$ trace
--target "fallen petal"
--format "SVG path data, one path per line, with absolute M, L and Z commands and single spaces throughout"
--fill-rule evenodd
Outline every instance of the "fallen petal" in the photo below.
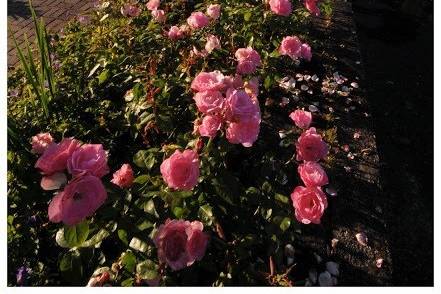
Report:
M 65 174 L 61 172 L 59 172 L 48 176 L 44 176 L 41 180 L 41 188 L 44 190 L 54 190 L 58 189 L 67 182 L 67 178 Z
M 376 266 L 377 268 L 381 268 L 383 264 L 384 260 L 385 259 L 380 258 L 376 260 Z

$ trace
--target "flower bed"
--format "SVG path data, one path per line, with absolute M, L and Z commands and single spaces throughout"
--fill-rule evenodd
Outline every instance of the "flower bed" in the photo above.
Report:
M 306 227 L 319 225 L 329 203 L 336 192 L 328 184 L 333 182 L 332 170 L 336 143 L 336 128 L 332 111 L 319 111 L 317 100 L 327 96 L 344 96 L 356 86 L 337 73 L 330 77 L 318 77 L 321 60 L 313 48 L 320 48 L 320 42 L 309 35 L 309 20 L 320 10 L 329 13 L 330 4 L 324 1 L 307 1 L 303 3 L 270 0 L 267 4 L 260 1 L 201 1 L 197 3 L 183 1 L 136 3 L 101 3 L 92 17 L 70 24 L 62 34 L 51 39 L 55 92 L 50 94 L 46 112 L 20 71 L 10 79 L 10 93 L 15 92 L 9 100 L 9 226 L 8 245 L 20 249 L 10 255 L 11 274 L 19 267 L 21 276 L 32 273 L 26 281 L 32 284 L 119 285 L 272 285 L 335 284 L 339 269 L 331 261 L 315 280 L 301 271 L 293 271 L 296 262 L 308 267 L 309 254 L 294 252 Z M 31 226 L 17 226 L 30 222 Z

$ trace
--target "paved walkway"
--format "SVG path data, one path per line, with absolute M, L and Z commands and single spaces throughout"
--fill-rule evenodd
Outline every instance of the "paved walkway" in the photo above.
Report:
M 91 8 L 92 4 L 92 0 L 33 0 L 32 3 L 38 17 L 43 17 L 44 20 L 49 31 L 55 32 L 61 29 L 66 22 L 73 17 Z M 28 0 L 8 0 L 8 24 L 11 29 L 8 33 L 8 67 L 13 67 L 17 65 L 19 61 L 12 37 L 11 32 L 12 31 L 16 36 L 19 46 L 23 46 L 24 38 L 25 33 L 32 42 L 34 39 L 34 27 L 28 4 Z

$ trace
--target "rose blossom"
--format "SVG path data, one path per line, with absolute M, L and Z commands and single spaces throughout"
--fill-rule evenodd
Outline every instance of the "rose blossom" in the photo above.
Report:
M 253 99 L 257 100 L 257 97 L 259 93 L 259 79 L 256 77 L 254 77 L 245 83 L 245 84 L 244 88 L 248 95 L 249 94 Z
M 50 222 L 62 222 L 70 226 L 78 223 L 90 216 L 104 203 L 107 197 L 107 193 L 100 179 L 91 175 L 85 175 L 75 178 L 65 187 L 63 191 L 58 193 L 52 200 L 49 205 L 48 212 Z
M 230 122 L 226 131 L 226 137 L 229 142 L 233 144 L 241 144 L 245 147 L 251 147 L 258 137 L 260 126 L 260 117 L 254 117 L 253 119 L 245 121 L 239 122 Z
M 199 127 L 198 129 L 201 136 L 213 138 L 216 136 L 217 131 L 221 128 L 222 124 L 222 121 L 220 117 L 215 115 L 208 115 L 203 118 L 202 123 Z
M 310 61 L 312 57 L 311 48 L 307 43 L 303 43 L 301 47 L 301 57 L 306 60 L 309 61 Z
M 326 195 L 322 191 L 320 187 L 309 187 L 297 186 L 291 194 L 291 198 L 295 212 L 296 219 L 300 222 L 306 224 L 314 223 L 315 224 L 319 224 L 322 215 L 327 207 L 327 202 Z
M 275 14 L 283 16 L 288 16 L 291 14 L 292 10 L 292 6 L 290 1 L 288 0 L 270 0 L 269 3 L 271 9 Z
M 215 49 L 220 49 L 221 47 L 220 42 L 217 36 L 212 35 L 208 35 L 207 37 L 207 41 L 205 45 L 205 50 L 209 53 L 210 53 Z
M 168 187 L 179 190 L 190 190 L 197 185 L 198 180 L 199 176 L 199 163 L 198 154 L 192 150 L 186 150 L 183 152 L 176 150 L 171 156 L 162 162 L 160 169 L 162 176 Z
M 244 86 L 244 83 L 241 75 L 236 74 L 234 77 L 229 75 L 230 76 L 225 76 L 224 81 L 226 88 L 232 88 L 236 89 L 241 88 Z
M 202 92 L 197 92 L 193 98 L 199 111 L 205 114 L 219 113 L 222 112 L 223 107 L 225 100 L 225 99 L 219 91 L 206 91 Z
M 176 26 L 172 26 L 168 32 L 167 34 L 168 38 L 172 40 L 176 40 L 182 38 L 184 35 L 183 31 L 178 27 Z
M 136 17 L 140 14 L 141 10 L 140 8 L 135 5 L 129 4 L 125 4 L 122 8 L 121 6 L 121 11 L 120 9 L 122 15 L 128 17 Z
M 71 156 L 67 162 L 67 168 L 69 172 L 74 176 L 87 172 L 95 176 L 100 178 L 110 172 L 107 163 L 107 154 L 102 145 L 100 144 L 87 144 L 83 145 L 73 152 Z
M 203 224 L 197 220 L 192 222 L 181 220 L 173 220 L 167 219 L 165 223 L 159 226 L 158 230 L 153 239 L 153 241 L 158 251 L 158 258 L 160 262 L 165 263 L 174 271 L 179 270 L 192 265 L 197 260 L 201 260 L 205 254 L 206 249 L 208 242 L 208 235 L 203 232 Z
M 316 129 L 312 127 L 305 131 L 304 131 L 298 139 L 296 146 L 297 154 L 296 159 L 300 161 L 300 160 L 309 161 L 314 161 L 316 162 L 323 158 L 327 156 L 328 152 L 328 147 L 326 143 L 322 139 L 320 135 L 316 133 Z
M 36 154 L 42 154 L 48 147 L 50 145 L 53 143 L 53 139 L 50 133 L 40 133 L 32 137 L 32 142 L 31 140 L 32 146 L 32 152 Z
M 225 87 L 224 82 L 224 75 L 219 71 L 214 71 L 212 72 L 200 72 L 194 79 L 191 84 L 191 89 L 197 92 L 207 91 L 212 90 L 221 90 Z
M 320 11 L 317 5 L 318 0 L 305 0 L 304 3 L 304 4 L 306 8 L 311 14 L 315 16 L 319 16 L 320 15 Z
M 321 165 L 315 162 L 304 162 L 304 163 L 298 166 L 298 172 L 300 176 L 306 187 L 319 186 L 323 186 L 328 184 L 328 178 L 326 173 L 322 167 L 321 166 Z
M 113 175 L 113 179 L 110 181 L 121 188 L 126 188 L 130 187 L 133 183 L 134 179 L 134 174 L 130 164 L 123 164 L 120 169 L 116 171 Z
M 187 20 L 188 25 L 192 28 L 195 29 L 199 29 L 204 27 L 208 25 L 209 24 L 209 20 L 207 16 L 204 13 L 200 12 L 193 12 Z
M 301 110 L 297 110 L 293 112 L 288 116 L 293 120 L 293 121 L 297 127 L 304 129 L 308 129 L 311 123 L 312 119 L 312 113 L 307 111 Z
M 261 65 L 261 60 L 260 56 L 257 51 L 250 47 L 246 47 L 248 48 L 240 48 L 235 52 L 235 56 L 238 62 L 237 71 L 240 74 L 250 74 L 256 71 L 257 67 Z
M 52 174 L 59 171 L 63 171 L 66 167 L 67 161 L 75 150 L 80 147 L 80 142 L 72 138 L 64 138 L 60 143 L 56 144 L 51 144 L 40 157 L 37 161 L 35 165 L 36 168 L 40 169 L 43 174 L 48 175 Z
M 218 19 L 220 15 L 221 6 L 218 4 L 210 4 L 207 9 L 206 14 L 211 18 L 214 20 Z
M 160 0 L 150 0 L 146 5 L 147 9 L 152 11 L 157 10 L 160 4 Z
M 154 10 L 150 13 L 152 13 L 152 17 L 156 20 L 154 21 L 161 22 L 159 23 L 165 22 L 166 18 L 164 10 Z
M 226 97 L 226 116 L 228 120 L 236 122 L 241 121 L 249 120 L 256 116 L 260 116 L 260 110 L 258 104 L 243 90 L 236 90 L 231 88 L 227 90 Z
M 300 40 L 297 36 L 288 36 L 283 38 L 282 42 L 279 48 L 279 53 L 282 55 L 287 55 L 292 59 L 294 60 L 299 58 L 300 56 L 301 58 L 301 48 L 302 44 Z

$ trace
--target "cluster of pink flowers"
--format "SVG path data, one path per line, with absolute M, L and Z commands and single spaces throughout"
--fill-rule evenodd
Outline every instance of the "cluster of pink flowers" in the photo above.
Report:
M 129 3 L 125 3 L 121 8 L 121 10 L 120 10 L 122 15 L 128 17 L 138 17 L 141 12 L 141 10 L 137 5 Z
M 261 117 L 259 104 L 257 99 L 258 91 L 258 82 L 257 78 L 252 78 L 248 82 L 244 83 L 240 75 L 233 76 L 225 76 L 219 71 L 203 72 L 198 74 L 192 82 L 191 87 L 196 93 L 193 98 L 199 111 L 204 115 L 201 123 L 199 119 L 195 123 L 195 127 L 201 136 L 214 138 L 219 130 L 225 125 L 226 127 L 226 137 L 229 142 L 233 144 L 241 144 L 246 147 L 251 147 L 257 139 L 259 133 Z
M 206 39 L 206 42 L 205 47 L 203 50 L 199 50 L 195 47 L 193 46 L 192 54 L 199 57 L 205 57 L 209 55 L 212 51 L 216 49 L 220 49 L 221 47 L 220 41 L 218 37 L 214 35 L 208 35 Z
M 98 144 L 81 144 L 79 141 L 72 138 L 65 138 L 59 143 L 54 143 L 49 134 L 40 134 L 32 138 L 32 144 L 34 152 L 42 154 L 36 162 L 35 167 L 39 169 L 43 175 L 41 182 L 42 188 L 46 190 L 56 190 L 65 184 L 64 190 L 57 193 L 50 203 L 48 210 L 49 220 L 53 222 L 63 222 L 68 225 L 73 225 L 80 222 L 85 218 L 91 216 L 105 201 L 107 197 L 107 193 L 100 178 L 109 173 L 109 168 L 107 164 L 107 154 L 104 150 L 102 145 Z M 72 175 L 72 180 L 67 183 L 66 171 Z M 50 143 L 45 146 L 49 139 Z
M 271 11 L 278 15 L 284 16 L 288 16 L 291 14 L 292 10 L 292 5 L 290 1 L 291 0 L 269 0 L 268 4 L 269 3 Z
M 154 20 L 160 23 L 162 23 L 166 21 L 166 17 L 165 12 L 164 10 L 158 9 L 160 5 L 160 0 L 150 0 L 146 5 L 147 9 L 151 11 L 152 16 Z
M 282 55 L 286 55 L 290 57 L 291 59 L 296 60 L 300 58 L 310 61 L 312 57 L 311 48 L 307 43 L 302 43 L 298 37 L 296 36 L 287 36 L 285 37 L 284 37 L 279 48 L 279 53 Z
M 218 19 L 220 15 L 221 6 L 218 4 L 210 4 L 207 8 L 207 10 L 205 14 L 199 11 L 192 12 L 190 16 L 187 19 L 187 25 L 176 26 L 172 26 L 167 33 L 168 38 L 172 40 L 176 40 L 184 37 L 188 33 L 192 30 L 196 30 L 201 29 L 205 27 L 210 24 L 210 22 L 214 21 Z M 154 0 L 150 0 L 151 3 Z
M 181 220 L 173 220 L 167 219 L 165 224 L 160 225 L 157 232 L 154 237 L 153 241 L 158 250 L 158 257 L 161 263 L 167 264 L 172 270 L 176 271 L 192 265 L 197 260 L 201 260 L 205 254 L 209 238 L 207 234 L 203 232 L 203 224 L 197 220 L 192 222 Z
M 304 3 L 305 7 L 311 14 L 315 16 L 319 16 L 320 14 L 320 10 L 317 5 L 317 3 L 321 0 L 304 0 Z
M 42 173 L 41 187 L 45 190 L 58 190 L 64 185 L 64 189 L 56 194 L 50 203 L 48 210 L 49 220 L 53 222 L 62 222 L 68 225 L 75 225 L 91 215 L 104 203 L 107 198 L 107 193 L 101 180 L 101 178 L 110 172 L 107 162 L 108 155 L 101 144 L 84 144 L 73 138 L 66 138 L 58 143 L 53 142 L 52 136 L 48 133 L 40 133 L 32 138 L 32 152 L 41 155 L 34 166 Z M 130 165 L 126 164 L 114 174 L 112 182 L 121 187 L 129 187 L 133 182 L 134 176 Z M 68 183 L 66 172 L 71 175 L 71 179 Z
M 319 224 L 324 211 L 327 207 L 327 198 L 321 187 L 328 184 L 328 178 L 326 173 L 318 161 L 326 157 L 328 153 L 328 146 L 317 133 L 315 128 L 309 127 L 312 120 L 312 113 L 301 110 L 297 110 L 290 114 L 290 117 L 297 126 L 305 130 L 298 139 L 296 146 L 296 159 L 304 162 L 298 166 L 298 173 L 305 186 L 297 186 L 292 193 L 291 197 L 297 220 L 305 224 L 311 224 L 309 223 Z

